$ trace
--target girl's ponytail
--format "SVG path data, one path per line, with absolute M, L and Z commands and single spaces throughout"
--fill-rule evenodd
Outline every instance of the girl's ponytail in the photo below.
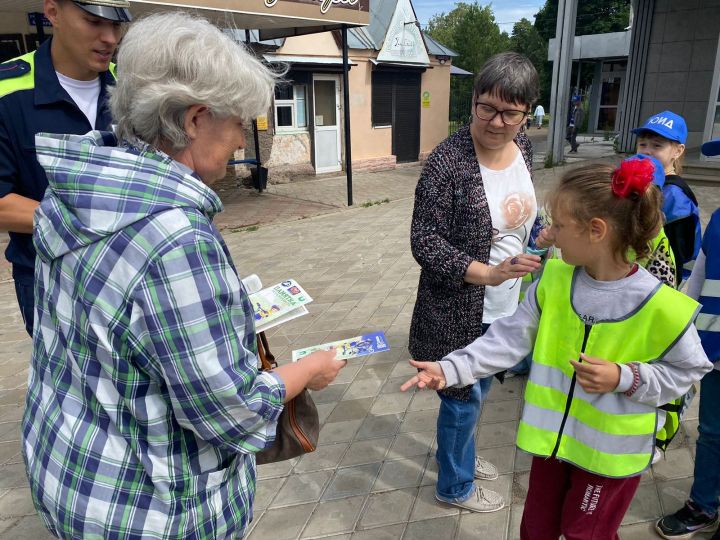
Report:
M 612 192 L 618 199 L 627 199 L 633 203 L 628 210 L 617 231 L 624 239 L 628 248 L 632 249 L 638 259 L 643 259 L 651 253 L 651 242 L 657 235 L 662 227 L 663 219 L 661 210 L 662 200 L 661 192 L 653 183 L 659 165 L 649 158 L 636 157 L 625 160 L 613 171 L 611 185 Z

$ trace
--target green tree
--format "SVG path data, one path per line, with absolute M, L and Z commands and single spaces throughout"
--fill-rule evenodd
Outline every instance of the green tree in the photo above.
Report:
M 541 93 L 539 102 L 547 106 L 550 94 L 546 95 L 546 89 L 549 88 L 552 64 L 547 61 L 548 51 L 548 41 L 542 37 L 534 25 L 527 19 L 523 18 L 514 25 L 509 43 L 510 49 L 524 55 L 529 58 L 537 70 L 540 78 Z
M 452 61 L 457 66 L 476 74 L 488 58 L 497 53 L 509 49 L 509 38 L 506 32 L 501 32 L 495 18 L 491 6 L 480 6 L 476 1 L 471 3 L 459 2 L 451 12 L 433 16 L 428 24 L 427 31 L 433 38 L 456 51 L 460 55 Z
M 575 36 L 623 31 L 629 25 L 630 5 L 630 0 L 578 0 Z M 535 16 L 535 28 L 545 43 L 545 58 L 547 58 L 547 41 L 555 37 L 558 8 L 558 0 L 546 0 L 545 4 Z M 550 99 L 552 67 L 552 62 L 546 62 L 545 73 L 541 73 L 541 100 L 547 103 Z M 580 79 L 582 87 L 590 82 L 593 76 L 591 65 L 584 64 Z M 576 73 L 571 80 L 576 81 Z
M 623 31 L 629 24 L 630 0 L 583 0 L 578 2 L 578 9 L 576 23 L 576 35 L 587 35 Z M 547 40 L 555 36 L 558 7 L 558 0 L 546 0 L 545 4 L 535 16 L 535 26 L 542 37 Z

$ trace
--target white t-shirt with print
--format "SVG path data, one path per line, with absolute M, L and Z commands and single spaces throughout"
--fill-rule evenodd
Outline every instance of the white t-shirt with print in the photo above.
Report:
M 530 174 L 519 149 L 516 157 L 510 166 L 502 170 L 491 170 L 480 164 L 483 183 L 490 211 L 493 228 L 493 236 L 490 254 L 490 264 L 495 266 L 507 258 L 523 252 L 528 244 L 529 235 L 537 214 L 537 202 Z M 517 308 L 521 286 L 521 279 L 509 280 L 498 286 L 486 287 L 484 306 L 483 323 L 488 324 L 499 318 L 513 314 Z
M 98 101 L 101 88 L 99 78 L 89 81 L 76 80 L 68 77 L 58 72 L 56 72 L 59 81 L 61 85 L 68 93 L 80 110 L 84 113 L 94 130 L 97 113 Z

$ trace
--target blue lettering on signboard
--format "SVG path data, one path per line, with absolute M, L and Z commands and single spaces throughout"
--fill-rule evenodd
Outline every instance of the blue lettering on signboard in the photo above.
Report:
M 39 15 L 42 17 L 42 25 L 45 27 L 50 27 L 52 26 L 49 20 L 42 13 L 34 12 L 30 12 L 26 15 L 28 15 L 28 24 L 31 26 L 36 26 L 36 16 Z

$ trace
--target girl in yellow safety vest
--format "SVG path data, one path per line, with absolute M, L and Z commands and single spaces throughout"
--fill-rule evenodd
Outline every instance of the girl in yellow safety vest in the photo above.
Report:
M 617 169 L 605 164 L 590 164 L 569 171 L 550 195 L 547 206 L 553 219 L 548 235 L 561 251 L 563 260 L 549 260 L 540 281 L 533 283 L 514 315 L 495 321 L 485 335 L 437 363 L 409 361 L 420 371 L 400 388 L 442 389 L 447 386 L 464 386 L 513 366 L 532 351 L 533 361 L 525 392 L 525 401 L 517 437 L 518 447 L 534 456 L 521 528 L 522 540 L 557 540 L 561 533 L 566 540 L 617 540 L 618 528 L 639 484 L 641 473 L 650 466 L 655 449 L 656 430 L 663 425 L 664 413 L 659 407 L 682 395 L 712 367 L 702 349 L 694 324 L 698 303 L 663 284 L 627 256 L 633 250 L 639 259 L 648 254 L 651 242 L 662 226 L 661 194 L 651 186 L 653 169 L 646 159 L 622 163 Z

